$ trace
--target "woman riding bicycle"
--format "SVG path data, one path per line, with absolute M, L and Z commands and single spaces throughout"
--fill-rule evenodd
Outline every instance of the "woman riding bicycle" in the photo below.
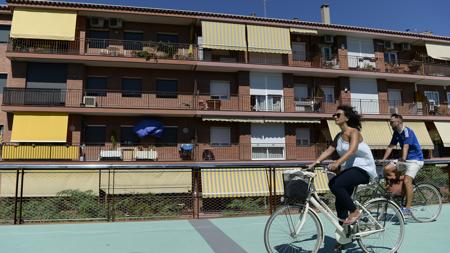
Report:
M 335 204 L 338 218 L 345 220 L 342 224 L 352 224 L 360 217 L 361 213 L 355 206 L 351 196 L 356 186 L 362 184 L 366 184 L 373 178 L 377 177 L 375 163 L 371 150 L 368 145 L 363 142 L 363 138 L 360 132 L 361 128 L 361 116 L 350 106 L 343 105 L 338 107 L 336 112 L 333 116 L 335 123 L 340 127 L 341 132 L 337 134 L 332 143 L 318 158 L 315 162 L 309 165 L 309 169 L 313 167 L 330 156 L 331 156 L 335 150 L 339 154 L 340 158 L 329 165 L 329 170 L 336 171 L 341 166 L 340 173 L 329 182 L 329 186 L 332 193 L 336 196 L 336 200 Z M 341 245 L 337 244 L 336 246 L 338 249 Z

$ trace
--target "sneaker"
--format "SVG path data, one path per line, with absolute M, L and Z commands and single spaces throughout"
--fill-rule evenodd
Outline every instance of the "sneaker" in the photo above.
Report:
M 412 217 L 412 213 L 410 208 L 402 207 L 401 210 L 402 213 L 405 218 L 409 218 Z

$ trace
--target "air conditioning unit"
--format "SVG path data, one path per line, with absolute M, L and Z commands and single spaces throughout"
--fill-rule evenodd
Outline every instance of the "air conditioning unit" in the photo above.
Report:
M 402 43 L 402 50 L 406 51 L 411 50 L 411 44 L 409 43 Z
M 334 41 L 334 37 L 331 35 L 325 35 L 324 38 L 324 42 L 327 43 L 333 43 Z
M 90 26 L 93 27 L 104 27 L 105 20 L 103 18 L 95 17 L 91 17 L 90 20 Z
M 112 28 L 122 28 L 122 20 L 117 18 L 110 18 L 109 21 L 109 27 Z
M 96 107 L 96 97 L 94 96 L 84 96 L 83 101 L 83 102 L 86 108 L 87 107 Z
M 388 50 L 393 49 L 394 49 L 394 43 L 391 41 L 385 41 L 384 44 L 384 48 L 386 49 L 390 49 Z

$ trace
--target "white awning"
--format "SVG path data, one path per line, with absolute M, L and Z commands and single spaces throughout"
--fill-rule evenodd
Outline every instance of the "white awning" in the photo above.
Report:
M 426 43 L 426 47 L 428 56 L 432 57 L 432 58 L 441 60 L 450 61 L 450 45 Z
M 290 28 L 290 32 L 293 33 L 301 34 L 318 35 L 318 31 L 316 30 L 300 28 Z

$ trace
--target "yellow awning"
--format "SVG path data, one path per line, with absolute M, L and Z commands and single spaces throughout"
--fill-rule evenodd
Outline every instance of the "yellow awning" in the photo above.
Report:
M 281 118 L 273 118 L 269 119 L 265 119 L 264 122 L 267 123 L 309 123 L 320 124 L 320 120 L 308 119 L 299 119 Z
M 432 57 L 432 58 L 441 60 L 450 61 L 450 45 L 426 43 L 426 47 L 428 56 Z
M 77 12 L 69 11 L 42 9 L 27 9 L 17 8 L 14 10 L 10 37 L 14 38 L 41 39 L 75 41 L 75 35 Z
M 248 43 L 248 51 L 253 52 L 271 53 L 282 54 L 287 54 L 291 53 L 290 33 L 289 28 L 284 28 L 261 26 L 247 25 Z
M 386 149 L 391 141 L 393 132 L 392 129 L 387 121 L 361 121 L 362 128 L 361 133 L 363 137 L 365 143 L 369 145 L 371 149 Z
M 51 171 L 27 171 L 24 177 L 23 197 L 44 197 L 57 196 L 57 194 L 65 190 L 91 191 L 95 195 L 99 195 L 99 176 L 98 171 L 81 171 L 77 170 L 73 171 L 58 171 L 53 170 Z M 13 171 L 2 171 L 0 174 L 0 196 L 5 197 L 14 197 L 15 193 L 16 173 Z
M 7 160 L 11 159 L 12 160 L 78 160 L 80 156 L 80 150 L 78 146 L 65 146 L 33 145 L 20 145 L 16 146 L 12 145 L 4 145 L 2 148 L 2 159 Z
M 301 119 L 279 118 L 271 118 L 269 119 L 257 118 L 231 117 L 203 117 L 202 120 L 205 121 L 213 121 L 232 122 L 253 123 L 311 123 L 320 124 L 320 120 L 310 119 Z
M 192 174 L 191 170 L 167 170 L 124 170 L 116 171 L 114 175 L 114 193 L 110 187 L 110 194 L 154 193 L 186 193 L 192 191 Z M 108 189 L 108 177 L 110 177 L 110 185 L 112 181 L 112 175 L 104 171 L 101 176 L 101 187 L 105 193 Z
M 246 48 L 245 25 L 240 24 L 224 23 L 218 22 L 202 21 L 202 47 L 207 48 L 219 49 L 224 50 L 229 50 L 246 51 Z
M 241 197 L 264 196 L 269 196 L 269 173 L 267 169 L 254 168 L 249 168 L 245 169 L 202 169 L 202 194 L 203 198 Z M 315 186 L 318 193 L 323 193 L 329 190 L 328 185 L 328 179 L 326 173 L 318 172 L 317 177 L 315 180 Z M 283 176 L 283 171 L 291 168 L 277 168 L 275 173 L 276 195 L 284 195 Z
M 327 120 L 327 123 L 329 130 L 331 138 L 331 140 L 334 140 L 335 136 L 342 130 L 339 128 L 340 127 L 336 125 L 334 120 Z
M 202 197 L 207 198 L 234 197 L 268 196 L 269 196 L 269 173 L 268 169 L 250 168 L 244 169 L 203 169 L 201 173 L 202 181 Z M 282 171 L 276 173 L 276 193 L 283 193 L 283 188 Z
M 404 122 L 404 126 L 411 128 L 414 132 L 420 144 L 422 149 L 434 149 L 434 145 L 426 127 L 424 122 Z
M 293 33 L 301 34 L 318 35 L 318 31 L 316 30 L 300 28 L 290 28 L 290 32 Z
M 361 121 L 362 128 L 361 133 L 363 137 L 365 143 L 369 145 L 371 149 L 385 149 L 389 144 L 392 138 L 392 130 L 387 121 Z M 336 125 L 334 120 L 327 120 L 328 128 L 329 126 L 330 134 L 332 139 L 342 130 Z
M 229 122 L 234 122 L 251 123 L 264 123 L 264 119 L 253 118 L 249 118 L 229 117 L 203 117 L 202 120 L 205 121 L 210 121 Z
M 21 113 L 14 113 L 11 138 L 11 142 L 66 142 L 67 138 L 68 120 L 68 113 L 32 113 L 24 112 L 26 113 L 19 112 Z
M 434 122 L 444 146 L 445 147 L 450 147 L 450 122 Z

